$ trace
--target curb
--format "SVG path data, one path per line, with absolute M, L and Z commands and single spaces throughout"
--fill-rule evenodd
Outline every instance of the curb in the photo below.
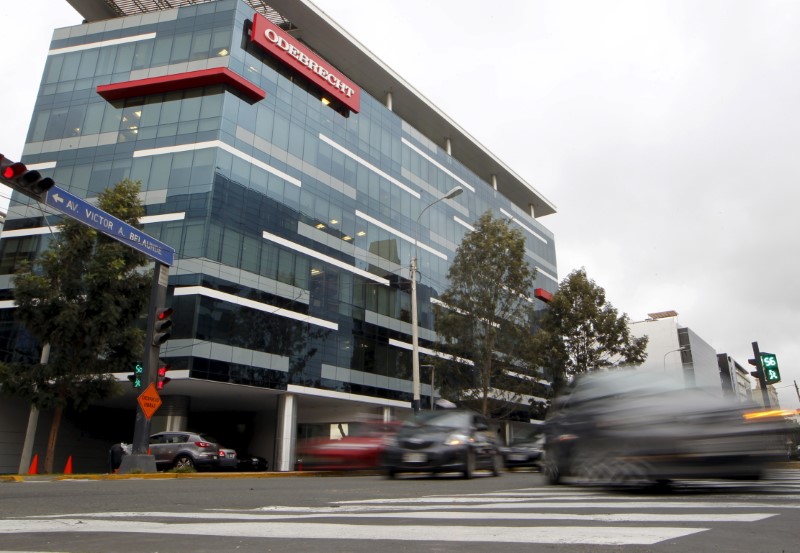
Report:
M 153 479 L 157 480 L 170 479 L 210 479 L 275 478 L 297 477 L 304 478 L 342 476 L 371 476 L 383 474 L 379 471 L 288 471 L 286 472 L 238 472 L 180 473 L 159 472 L 153 473 L 121 474 L 76 474 L 64 475 L 60 474 L 46 475 L 0 475 L 0 482 L 53 481 L 64 481 L 73 480 L 78 481 L 91 480 L 102 481 Z

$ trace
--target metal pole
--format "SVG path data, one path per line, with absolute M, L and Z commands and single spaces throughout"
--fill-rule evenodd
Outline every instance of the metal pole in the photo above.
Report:
M 35 405 L 31 404 L 29 413 L 29 417 L 18 471 L 18 474 L 25 474 L 30 466 L 35 438 L 38 426 L 39 411 Z M 50 348 L 50 343 L 44 343 L 42 349 L 40 360 L 40 365 L 47 365 L 49 360 Z
M 771 402 L 770 400 L 760 354 L 758 343 L 755 340 L 752 345 L 754 356 L 755 365 L 757 369 L 757 378 L 758 378 L 762 393 L 762 397 L 764 408 L 768 409 L 771 408 Z
M 414 256 L 412 257 L 410 270 L 411 286 L 412 335 L 412 392 L 413 396 L 412 403 L 412 408 L 415 414 L 420 411 L 420 384 L 419 361 L 418 326 L 417 291 L 416 281 L 417 265 L 416 251 Z M 415 250 L 416 250 L 417 242 L 415 238 Z
M 169 270 L 168 266 L 156 260 L 155 264 L 148 313 L 148 319 L 144 350 L 144 367 L 143 390 L 147 389 L 150 384 L 157 381 L 157 371 L 159 362 L 160 346 L 153 345 L 153 338 L 157 311 L 163 307 L 166 297 Z M 132 446 L 132 454 L 123 457 L 119 472 L 124 474 L 136 469 L 142 472 L 157 472 L 154 457 L 148 453 L 151 422 L 146 416 L 137 400 L 137 407 Z
M 410 270 L 411 288 L 412 333 L 412 407 L 415 414 L 420 411 L 420 389 L 418 327 L 417 290 L 416 284 L 418 268 L 418 229 L 421 216 L 428 209 L 440 201 L 454 198 L 463 192 L 462 186 L 456 186 L 445 195 L 431 203 L 421 210 L 417 217 L 415 226 L 414 255 L 411 260 Z

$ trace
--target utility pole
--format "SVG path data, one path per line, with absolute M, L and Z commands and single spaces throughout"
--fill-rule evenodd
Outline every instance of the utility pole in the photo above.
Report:
M 771 404 L 767 388 L 767 384 L 765 376 L 760 352 L 758 342 L 754 341 L 752 344 L 754 354 L 754 358 L 748 360 L 748 363 L 756 367 L 756 371 L 751 372 L 750 374 L 758 379 L 761 389 L 764 408 L 767 409 L 771 408 Z

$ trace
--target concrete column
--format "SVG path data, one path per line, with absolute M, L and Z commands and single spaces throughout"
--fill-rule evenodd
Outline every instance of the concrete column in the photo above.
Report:
M 452 155 L 452 147 L 451 140 L 448 136 L 446 139 L 445 137 L 445 148 L 448 155 Z
M 383 422 L 386 423 L 391 422 L 393 419 L 392 412 L 392 408 L 388 406 L 383 406 L 382 410 L 382 414 Z
M 277 423 L 277 435 L 276 446 L 277 446 L 275 470 L 281 472 L 294 471 L 296 458 L 295 451 L 296 441 L 297 399 L 296 395 L 287 393 L 280 396 L 278 404 Z
M 529 204 L 529 210 L 531 218 L 534 218 L 535 220 L 535 212 L 533 204 Z
M 492 174 L 491 177 L 491 183 L 494 190 L 497 191 L 498 189 L 498 185 L 497 176 L 494 174 Z
M 385 105 L 391 112 L 393 108 L 393 97 L 391 92 L 386 92 L 385 101 Z
M 183 431 L 188 429 L 188 418 L 190 403 L 190 396 L 174 395 L 176 396 L 162 396 L 162 405 L 154 415 L 152 419 L 151 432 L 154 433 L 164 431 Z
M 31 404 L 29 413 L 29 417 L 18 471 L 19 474 L 26 474 L 32 460 L 32 453 L 38 426 L 39 411 L 35 406 Z M 40 364 L 45 365 L 49 362 L 50 347 L 49 343 L 44 343 L 40 357 Z

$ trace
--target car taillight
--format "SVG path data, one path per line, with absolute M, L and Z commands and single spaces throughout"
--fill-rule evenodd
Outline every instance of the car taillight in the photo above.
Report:
M 201 441 L 197 441 L 193 443 L 198 447 L 204 448 L 211 447 L 213 444 L 209 442 Z
M 220 457 L 224 457 L 226 456 L 224 450 L 219 450 L 218 454 L 219 454 Z

